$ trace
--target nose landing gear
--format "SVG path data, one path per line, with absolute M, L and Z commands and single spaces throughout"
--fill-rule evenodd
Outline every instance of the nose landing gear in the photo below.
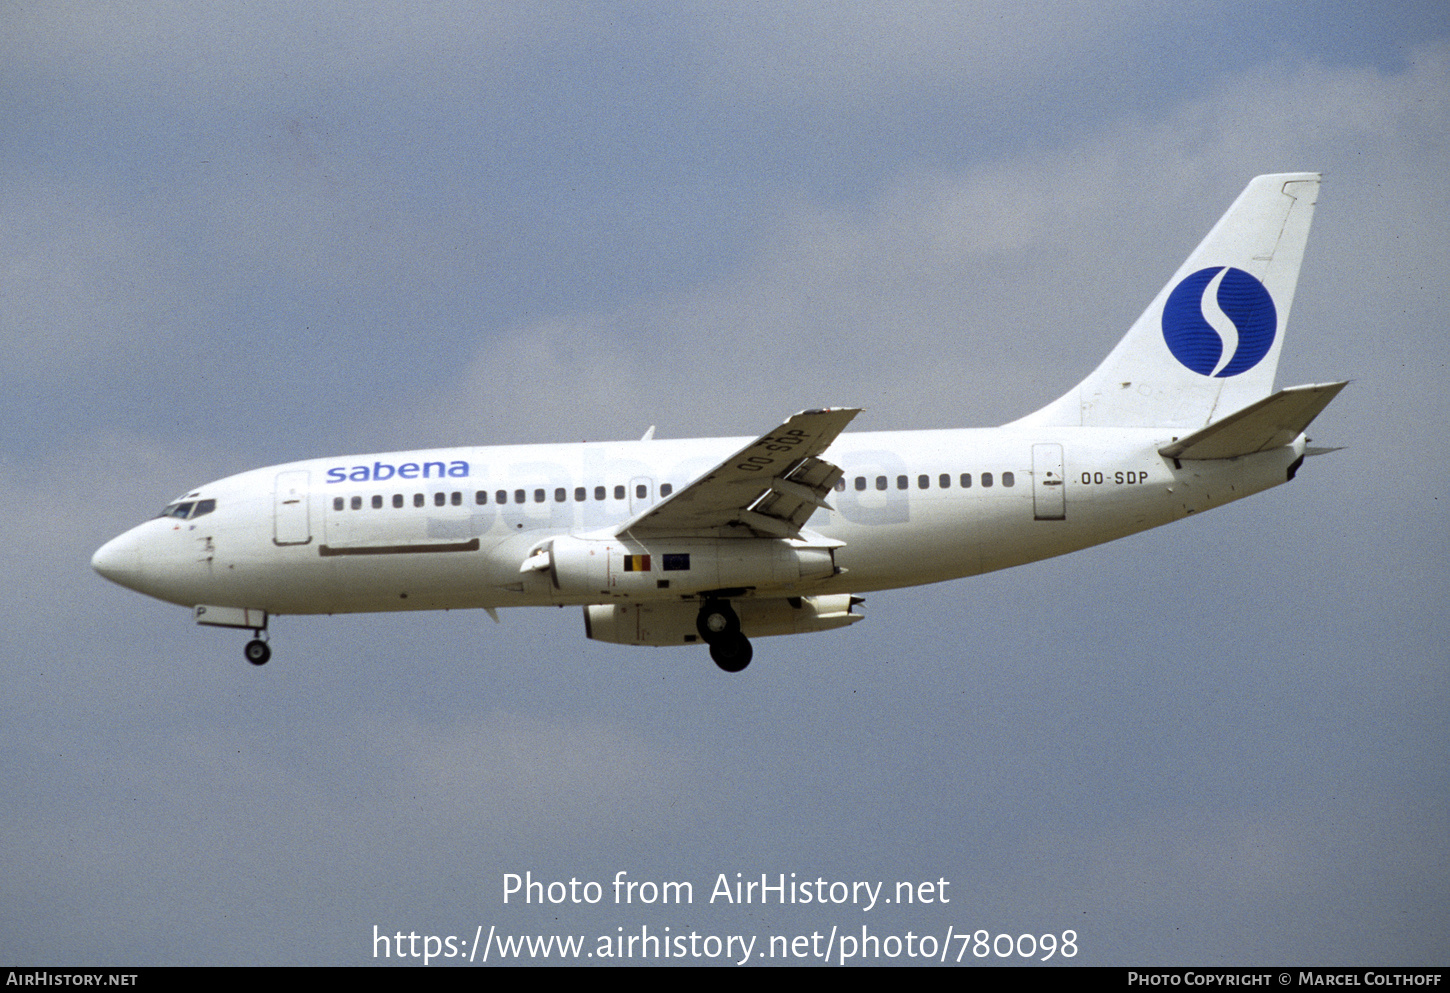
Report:
M 749 641 L 741 632 L 739 619 L 727 600 L 707 600 L 702 606 L 695 625 L 701 637 L 709 646 L 712 659 L 722 670 L 732 673 L 740 672 L 748 666 L 753 656 L 753 649 Z
M 268 612 L 261 608 L 244 608 L 198 604 L 193 609 L 194 618 L 197 624 L 223 628 L 251 630 L 254 638 L 244 647 L 244 658 L 253 665 L 261 666 L 267 663 L 271 656 L 270 646 L 263 637 L 268 627 Z
M 245 645 L 244 656 L 248 662 L 256 666 L 266 665 L 271 656 L 270 644 L 259 638 L 254 638 Z

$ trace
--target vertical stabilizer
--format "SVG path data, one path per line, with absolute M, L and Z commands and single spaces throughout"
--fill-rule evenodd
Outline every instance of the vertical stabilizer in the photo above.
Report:
M 1260 175 L 1253 180 L 1094 373 L 1055 402 L 1014 423 L 1025 426 L 1075 426 L 1166 427 L 1196 430 L 1270 395 L 1321 178 L 1316 173 Z

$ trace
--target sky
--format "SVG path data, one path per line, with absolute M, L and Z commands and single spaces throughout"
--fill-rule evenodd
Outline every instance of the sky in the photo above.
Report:
M 0 6 L 0 492 L 10 568 L 0 649 L 10 689 L 0 700 L 0 957 L 14 964 L 405 964 L 376 935 L 574 935 L 756 935 L 755 963 L 774 935 L 926 936 L 977 962 L 961 934 L 1075 936 L 1073 964 L 1444 965 L 1450 958 L 1450 764 L 1445 467 L 1435 458 L 1450 374 L 1450 8 L 1441 3 L 658 3 L 56 3 Z M 1338 452 L 1310 460 L 1291 484 L 1157 531 L 1003 573 L 869 596 L 866 621 L 837 632 L 758 640 L 750 669 L 728 677 L 699 649 L 632 648 L 586 641 L 577 609 L 276 618 L 269 666 L 245 664 L 242 633 L 196 628 L 186 612 L 107 583 L 88 568 L 93 550 L 203 481 L 300 458 L 450 445 L 755 434 L 804 407 L 861 406 L 857 430 L 994 426 L 1052 401 L 1094 367 L 1253 175 L 1302 169 L 1325 174 L 1277 382 L 1352 381 L 1309 433 Z M 716 883 L 785 879 L 908 883 L 931 903 L 725 903 Z M 521 902 L 506 881 L 600 882 L 600 903 Z M 616 904 L 611 881 L 691 882 L 691 904 Z M 741 958 L 702 944 L 702 965 Z

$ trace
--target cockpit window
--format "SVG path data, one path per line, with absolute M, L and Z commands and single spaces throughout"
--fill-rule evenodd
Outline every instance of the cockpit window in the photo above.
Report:
M 216 509 L 216 502 L 213 498 L 207 500 L 178 502 L 167 505 L 158 516 L 163 517 L 171 517 L 183 520 L 194 519 L 212 512 Z

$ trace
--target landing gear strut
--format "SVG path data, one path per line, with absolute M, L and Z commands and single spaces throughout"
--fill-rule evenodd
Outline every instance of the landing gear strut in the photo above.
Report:
M 697 631 L 710 648 L 711 657 L 722 670 L 732 673 L 738 672 L 747 667 L 753 656 L 753 650 L 748 639 L 741 633 L 739 619 L 727 600 L 707 600 L 702 606 L 696 621 Z

